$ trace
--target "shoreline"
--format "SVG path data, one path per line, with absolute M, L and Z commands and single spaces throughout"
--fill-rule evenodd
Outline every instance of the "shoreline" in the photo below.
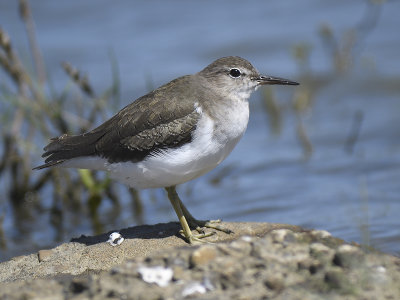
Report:
M 230 223 L 222 222 L 223 226 L 233 230 L 234 234 L 219 233 L 208 238 L 213 244 L 188 245 L 177 233 L 179 229 L 178 223 L 136 226 L 118 231 L 126 239 L 119 245 L 114 247 L 107 243 L 109 233 L 90 237 L 82 236 L 52 249 L 44 249 L 29 255 L 15 257 L 0 264 L 0 299 L 46 299 L 68 299 L 76 297 L 80 299 L 132 299 L 182 299 L 188 297 L 206 299 L 256 299 L 266 297 L 273 299 L 341 299 L 345 295 L 347 299 L 389 299 L 400 299 L 400 258 L 376 251 L 366 252 L 357 245 L 346 243 L 325 231 L 307 230 L 300 227 L 284 224 L 258 223 Z

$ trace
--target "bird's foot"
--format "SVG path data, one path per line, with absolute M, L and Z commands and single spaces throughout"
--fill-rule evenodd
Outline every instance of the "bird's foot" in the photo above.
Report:
M 233 232 L 231 230 L 219 225 L 220 220 L 206 221 L 198 220 L 193 217 L 184 205 L 176 192 L 176 186 L 171 186 L 165 188 L 168 194 L 168 197 L 178 217 L 180 223 L 182 227 L 182 232 L 184 236 L 191 245 L 196 242 L 205 243 L 210 243 L 201 239 L 216 234 L 216 232 L 205 233 L 204 228 L 209 228 L 224 232 L 228 234 Z M 195 229 L 199 234 L 195 235 L 192 233 L 192 229 Z
M 220 225 L 221 221 L 222 220 L 208 220 L 206 221 L 202 220 L 198 220 L 193 218 L 188 220 L 189 226 L 196 229 L 195 230 L 200 234 L 204 234 L 204 228 L 208 228 L 217 230 L 229 234 L 233 233 L 233 231 Z
M 203 231 L 204 232 L 199 232 L 199 234 L 188 233 L 188 234 L 186 233 L 182 230 L 180 230 L 180 233 L 185 236 L 185 237 L 189 243 L 190 244 L 202 243 L 202 244 L 206 243 L 207 244 L 213 244 L 210 242 L 203 239 L 206 238 L 216 234 L 216 232 L 210 232 L 206 233 Z

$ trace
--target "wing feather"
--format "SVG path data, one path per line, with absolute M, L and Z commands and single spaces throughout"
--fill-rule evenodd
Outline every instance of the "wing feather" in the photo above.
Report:
M 190 76 L 183 76 L 140 98 L 128 105 L 106 122 L 89 132 L 79 135 L 63 135 L 54 139 L 44 148 L 45 152 L 42 156 L 46 157 L 45 164 L 34 169 L 50 167 L 76 157 L 89 156 L 99 156 L 105 158 L 110 162 L 119 162 L 128 161 L 137 162 L 162 149 L 179 146 L 191 141 L 193 132 L 200 117 L 194 106 L 183 98 L 190 96 L 184 90 L 177 93 L 167 93 L 174 88 L 174 84 L 184 81 L 189 85 Z M 165 94 L 173 95 L 165 99 Z

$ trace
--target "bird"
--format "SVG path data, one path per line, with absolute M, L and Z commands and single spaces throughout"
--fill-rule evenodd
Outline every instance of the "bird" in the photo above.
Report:
M 111 178 L 136 189 L 164 188 L 179 220 L 182 228 L 181 232 L 188 243 L 203 242 L 206 237 L 216 232 L 205 234 L 203 228 L 207 227 L 227 233 L 232 231 L 219 225 L 220 220 L 210 221 L 198 220 L 192 216 L 177 194 L 176 186 L 201 176 L 218 166 L 231 152 L 245 132 L 249 118 L 249 99 L 252 92 L 262 85 L 299 85 L 294 81 L 278 77 L 261 75 L 249 61 L 237 56 L 230 56 L 217 59 L 199 72 L 177 78 L 139 98 L 123 108 L 111 118 L 92 130 L 78 135 L 65 134 L 51 139 L 48 145 L 44 147 L 45 164 L 33 168 L 37 170 L 51 167 L 74 168 L 107 171 Z M 193 233 L 191 229 L 197 229 L 197 234 Z

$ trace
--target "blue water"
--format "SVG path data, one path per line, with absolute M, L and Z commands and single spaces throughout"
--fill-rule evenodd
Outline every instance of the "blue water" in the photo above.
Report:
M 274 135 L 262 102 L 262 91 L 255 93 L 251 100 L 251 115 L 247 132 L 235 150 L 220 167 L 199 179 L 181 186 L 178 191 L 190 210 L 198 218 L 223 219 L 227 221 L 251 221 L 287 223 L 330 231 L 334 235 L 349 241 L 364 243 L 394 254 L 400 254 L 400 40 L 398 35 L 400 2 L 390 1 L 368 8 L 367 1 L 217 1 L 188 2 L 176 1 L 51 1 L 31 1 L 38 39 L 54 88 L 61 89 L 66 86 L 67 78 L 59 63 L 69 61 L 87 74 L 96 91 L 100 91 L 111 84 L 111 57 L 115 57 L 118 63 L 121 85 L 121 107 L 149 91 L 149 86 L 156 87 L 176 77 L 198 71 L 217 58 L 230 55 L 239 55 L 251 61 L 261 73 L 279 76 L 299 81 L 306 87 L 304 74 L 293 56 L 293 48 L 298 45 L 307 45 L 311 48 L 308 69 L 317 87 L 313 95 L 313 105 L 299 115 L 313 147 L 312 156 L 306 160 L 296 131 L 299 118 L 292 108 L 292 97 L 299 97 L 300 88 L 277 87 L 273 90 L 282 113 L 281 132 Z M 144 222 L 149 224 L 177 220 L 163 191 L 142 191 L 144 210 L 141 220 L 133 217 L 127 201 L 122 200 L 122 214 L 112 223 L 107 223 L 106 230 L 116 229 Z M 0 254 L 0 260 L 13 255 L 53 245 L 51 228 L 45 211 L 29 236 L 14 237 L 13 233 L 14 219 L 8 214 L 6 200 L 3 196 L 0 206 L 6 212 L 3 226 L 9 239 L 8 250 Z M 319 33 L 323 25 L 329 25 L 340 45 L 360 25 L 366 14 L 372 29 L 365 34 L 355 31 L 358 38 L 353 50 L 354 58 L 346 73 L 334 72 L 333 55 L 323 42 Z M 9 33 L 22 58 L 29 58 L 23 26 L 19 20 L 15 3 L 2 1 L 0 5 L 0 26 Z M 66 241 L 81 234 L 91 234 L 90 222 L 71 215 L 64 224 Z M 345 145 L 358 114 L 362 115 L 359 134 L 352 153 L 345 151 Z M 111 203 L 104 203 L 101 210 L 111 210 Z M 37 160 L 39 164 L 41 145 L 37 145 Z

